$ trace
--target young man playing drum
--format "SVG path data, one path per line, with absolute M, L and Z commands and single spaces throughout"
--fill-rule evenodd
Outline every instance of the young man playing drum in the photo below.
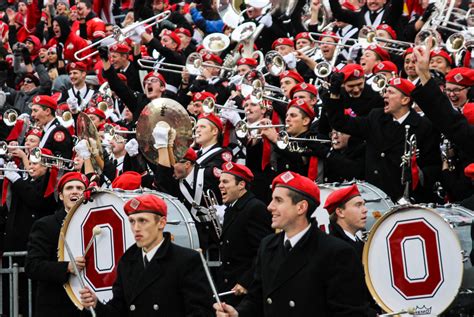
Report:
M 57 262 L 57 255 L 58 242 L 60 234 L 60 230 L 67 213 L 72 209 L 76 202 L 81 197 L 89 182 L 86 176 L 77 172 L 71 172 L 64 175 L 60 180 L 58 184 L 58 188 L 59 198 L 63 203 L 55 213 L 55 214 L 44 217 L 34 223 L 30 234 L 25 265 L 25 271 L 30 279 L 37 281 L 37 289 L 35 311 L 35 316 L 79 316 L 80 312 L 68 297 L 63 286 L 68 280 L 70 274 L 74 274 L 74 269 L 71 262 Z M 85 260 L 82 256 L 75 259 L 78 268 L 82 270 L 85 266 Z
M 163 200 L 152 194 L 147 194 L 131 199 L 125 203 L 124 210 L 128 216 L 136 244 L 130 247 L 121 258 L 118 264 L 117 277 L 113 287 L 113 298 L 106 304 L 99 302 L 94 292 L 87 288 L 80 290 L 82 304 L 87 308 L 94 307 L 98 316 L 152 316 L 158 314 L 164 316 L 208 316 L 212 315 L 211 306 L 212 295 L 198 253 L 192 250 L 178 246 L 171 242 L 171 233 L 163 232 L 167 222 L 167 206 Z

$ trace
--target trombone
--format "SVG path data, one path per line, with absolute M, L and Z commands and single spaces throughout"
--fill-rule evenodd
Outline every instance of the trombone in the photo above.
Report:
M 210 97 L 203 99 L 202 105 L 203 111 L 207 114 L 212 113 L 216 113 L 216 109 L 224 109 L 231 110 L 235 111 L 239 113 L 245 113 L 245 111 L 244 110 L 228 106 L 216 104 L 214 100 Z
M 333 141 L 329 140 L 319 139 L 316 137 L 302 138 L 294 137 L 290 137 L 287 131 L 280 131 L 278 136 L 277 143 L 276 143 L 278 148 L 282 150 L 286 149 L 290 144 L 290 141 L 305 142 L 310 142 L 329 143 L 333 143 Z
M 117 134 L 136 134 L 136 130 L 129 131 L 125 131 L 117 129 L 116 128 L 116 127 L 110 124 L 105 124 L 104 127 L 104 139 L 108 141 L 109 141 L 116 137 Z
M 139 22 L 136 22 L 122 29 L 117 26 L 115 26 L 113 30 L 113 34 L 110 35 L 81 49 L 75 52 L 74 56 L 78 61 L 82 61 L 87 59 L 99 53 L 95 50 L 87 55 L 80 57 L 81 54 L 91 49 L 96 48 L 103 42 L 107 43 L 111 39 L 115 40 L 113 42 L 107 45 L 109 47 L 117 43 L 122 42 L 133 35 L 136 28 L 140 26 L 147 28 L 151 27 L 167 19 L 171 15 L 171 11 L 167 10 L 154 16 Z
M 241 139 L 242 139 L 249 136 L 251 130 L 257 129 L 276 128 L 287 128 L 288 126 L 283 124 L 269 125 L 260 125 L 250 126 L 243 120 L 239 120 L 241 121 L 238 121 L 235 127 L 235 132 L 237 137 Z M 259 135 L 254 137 L 252 138 L 258 138 L 261 136 Z
M 55 167 L 61 170 L 71 171 L 74 170 L 74 166 L 75 164 L 73 160 L 41 153 L 41 148 L 37 147 L 31 150 L 29 159 L 31 163 L 38 163 L 44 166 L 49 167 Z

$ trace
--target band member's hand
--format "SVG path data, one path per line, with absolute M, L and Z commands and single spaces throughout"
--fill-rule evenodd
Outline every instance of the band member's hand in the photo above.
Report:
M 344 74 L 339 72 L 334 72 L 331 74 L 330 81 L 330 86 L 329 90 L 331 94 L 338 95 L 340 95 L 341 88 L 344 81 Z
M 14 149 L 11 151 L 11 155 L 14 157 L 21 158 L 19 159 L 27 158 L 27 156 L 25 152 L 23 150 L 19 149 Z
M 90 183 L 88 188 L 85 190 L 84 191 L 82 195 L 83 195 L 83 203 L 86 204 L 93 201 L 92 196 L 92 194 L 96 192 L 98 188 L 98 186 L 96 182 L 94 181 Z
M 88 140 L 82 140 L 78 142 L 74 148 L 73 148 L 76 153 L 84 159 L 90 159 L 91 154 L 89 150 L 89 145 L 87 141 Z
M 278 139 L 278 132 L 274 129 L 276 128 L 263 128 L 258 130 L 261 132 L 262 137 L 265 137 L 270 141 L 274 143 L 276 143 Z M 272 125 L 272 124 L 271 120 L 267 119 L 264 119 L 260 121 L 259 125 Z
M 133 138 L 127 142 L 125 146 L 125 149 L 131 158 L 132 157 L 136 156 L 139 152 L 139 146 L 137 140 L 134 138 Z
M 82 256 L 78 256 L 80 257 L 76 257 L 75 260 L 76 265 L 79 271 L 79 272 L 83 270 L 85 266 L 86 262 L 85 258 Z M 74 267 L 73 269 L 73 265 L 70 261 L 68 264 L 68 272 L 72 274 L 75 274 Z
M 427 40 L 426 46 L 416 46 L 413 51 L 415 59 L 415 66 L 416 72 L 420 78 L 423 85 L 428 81 L 431 76 L 429 70 L 430 53 L 432 46 L 432 37 L 430 36 Z
M 109 54 L 109 50 L 107 46 L 99 46 L 98 50 L 99 56 L 102 60 L 107 61 L 108 61 Z
M 163 121 L 161 121 L 157 123 L 152 132 L 152 136 L 153 136 L 155 142 L 154 145 L 155 149 L 159 149 L 164 147 L 168 147 L 169 134 L 170 128 L 169 124 Z
M 18 169 L 17 165 L 12 161 L 10 162 L 8 162 L 5 167 L 8 169 L 4 174 L 7 179 L 12 183 L 14 183 L 18 180 L 22 178 L 21 177 L 18 172 L 14 171 Z
M 237 311 L 233 306 L 226 304 L 223 301 L 221 305 L 220 305 L 217 303 L 214 304 L 213 307 L 216 311 L 216 316 L 219 317 L 238 317 L 239 315 Z
M 97 297 L 95 293 L 89 289 L 90 288 L 86 286 L 86 287 L 80 290 L 79 289 L 81 303 L 85 308 L 89 308 L 91 307 L 95 308 L 97 304 Z
M 239 296 L 247 294 L 248 290 L 239 284 L 236 284 L 232 289 L 232 290 L 236 296 Z

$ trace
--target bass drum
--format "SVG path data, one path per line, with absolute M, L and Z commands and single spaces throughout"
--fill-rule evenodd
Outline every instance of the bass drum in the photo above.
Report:
M 394 204 L 390 198 L 380 189 L 369 183 L 361 181 L 356 181 L 357 186 L 365 202 L 368 209 L 366 229 L 368 231 L 381 216 L 392 208 Z M 320 197 L 321 203 L 313 214 L 312 217 L 316 218 L 319 228 L 329 234 L 329 215 L 324 207 L 326 199 L 330 193 L 336 190 L 350 186 L 355 182 L 348 182 L 346 183 L 333 183 L 319 184 L 320 191 Z
M 73 257 L 84 255 L 86 248 L 90 243 L 90 248 L 85 255 L 87 265 L 81 275 L 86 286 L 90 287 L 97 295 L 98 299 L 102 302 L 106 302 L 112 298 L 112 286 L 116 276 L 116 267 L 121 257 L 127 249 L 135 243 L 134 237 L 129 224 L 128 218 L 123 209 L 126 200 L 145 194 L 152 194 L 161 198 L 166 202 L 168 209 L 167 224 L 164 230 L 170 232 L 175 243 L 188 248 L 197 248 L 199 244 L 197 233 L 192 218 L 185 206 L 172 196 L 154 191 L 139 190 L 135 191 L 99 191 L 92 194 L 93 200 L 84 204 L 82 198 L 78 201 L 72 210 L 68 213 L 61 229 L 61 234 L 67 242 L 71 250 Z M 68 282 L 64 286 L 68 295 L 77 307 L 82 309 L 79 292 L 81 288 L 80 281 L 75 275 L 71 275 Z M 58 261 L 69 261 L 70 258 L 64 246 L 64 241 L 60 237 L 58 248 Z
M 461 288 L 456 298 L 452 304 L 448 309 L 446 313 L 450 316 L 474 316 L 474 267 L 469 255 L 472 251 L 473 243 L 471 235 L 471 227 L 473 226 L 474 218 L 474 211 L 471 210 L 458 205 L 430 205 L 428 206 L 435 209 L 450 225 L 457 235 L 460 241 L 463 257 L 463 262 L 464 270 Z
M 450 225 L 440 214 L 438 210 L 417 205 L 402 205 L 394 208 L 382 216 L 372 228 L 363 252 L 363 261 L 367 286 L 378 305 L 388 312 L 397 312 L 409 310 L 413 310 L 412 315 L 437 316 L 443 313 L 452 304 L 462 285 L 464 267 L 461 246 L 457 235 Z

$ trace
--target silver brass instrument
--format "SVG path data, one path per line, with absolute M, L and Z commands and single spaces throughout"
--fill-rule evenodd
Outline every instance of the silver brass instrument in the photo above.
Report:
M 6 172 L 8 171 L 22 173 L 27 173 L 30 171 L 22 169 L 6 168 L 0 167 L 0 172 Z
M 205 50 L 215 54 L 219 54 L 220 53 L 229 47 L 230 43 L 230 38 L 222 33 L 212 33 L 208 35 L 203 39 L 202 44 L 204 46 Z
M 116 138 L 117 135 L 124 134 L 136 134 L 136 130 L 130 131 L 126 131 L 117 129 L 116 126 L 114 126 L 110 124 L 105 124 L 104 127 L 104 139 L 109 141 L 115 138 Z
M 431 48 L 434 49 L 438 47 L 442 46 L 442 38 L 439 32 L 438 32 L 434 29 L 422 29 L 417 34 L 414 41 L 415 46 L 422 46 L 426 47 L 429 43 L 428 43 L 430 36 L 432 39 Z
M 289 126 L 281 124 L 271 125 L 260 125 L 250 126 L 243 120 L 242 120 L 238 122 L 237 123 L 235 127 L 235 132 L 237 137 L 242 139 L 243 138 L 249 137 L 250 133 L 250 131 L 256 129 L 277 128 L 286 128 Z M 259 137 L 255 137 L 253 138 L 257 138 Z
M 371 87 L 373 91 L 381 93 L 387 88 L 389 82 L 387 78 L 384 74 L 378 73 L 373 78 L 373 80 L 371 84 Z
M 203 195 L 204 202 L 206 205 L 206 207 L 199 206 L 195 207 L 197 208 L 202 212 L 203 212 L 203 208 L 205 209 L 208 217 L 214 228 L 216 236 L 220 239 L 222 232 L 222 226 L 219 220 L 215 206 L 218 205 L 218 201 L 216 196 L 214 192 L 212 190 L 208 189 Z
M 7 142 L 3 141 L 0 141 L 0 156 L 2 156 L 6 155 L 9 149 L 26 149 L 29 148 L 25 146 L 13 145 L 8 145 Z
M 171 11 L 167 10 L 158 14 L 154 16 L 139 22 L 136 22 L 122 29 L 117 26 L 114 27 L 112 34 L 79 50 L 74 53 L 74 57 L 79 61 L 85 60 L 99 53 L 96 50 L 84 56 L 79 56 L 84 52 L 90 49 L 98 48 L 102 42 L 108 43 L 110 40 L 114 40 L 109 46 L 125 41 L 128 38 L 135 34 L 134 32 L 137 27 L 142 26 L 148 28 L 153 26 L 167 19 L 171 15 Z
M 370 45 L 375 43 L 376 32 L 375 31 L 372 27 L 368 26 L 363 26 L 360 30 L 358 34 L 358 42 L 364 49 L 368 47 Z
M 162 62 L 160 61 L 162 60 L 148 59 L 138 59 L 137 62 L 140 67 L 144 69 L 149 69 L 158 72 L 158 71 L 174 73 L 181 74 L 186 67 L 187 66 L 175 64 Z M 178 68 L 180 69 L 174 69 L 163 67 L 164 66 L 169 66 Z M 192 72 L 188 70 L 191 75 L 199 75 L 197 74 Z
M 286 66 L 285 62 L 283 58 L 277 51 L 271 50 L 265 54 L 264 62 L 267 69 L 269 75 L 270 74 L 276 77 L 283 73 L 285 71 L 286 67 Z
M 332 72 L 332 65 L 328 62 L 325 61 L 318 63 L 316 67 L 314 68 L 314 72 L 317 78 L 323 79 L 326 78 L 330 76 Z
M 445 43 L 447 51 L 451 53 L 455 53 L 460 51 L 464 49 L 469 49 L 473 47 L 474 47 L 474 33 L 465 31 L 466 32 L 460 32 L 451 34 Z
M 409 131 L 410 127 L 409 125 L 405 125 L 405 136 L 404 153 L 402 157 L 402 161 L 401 166 L 402 167 L 401 184 L 404 185 L 404 192 L 402 198 L 397 202 L 400 204 L 410 204 L 410 184 L 412 183 L 411 172 L 412 163 L 411 160 L 413 155 L 418 156 L 418 152 L 416 142 L 416 134 L 409 135 Z
M 304 138 L 290 137 L 287 131 L 280 131 L 279 134 L 276 144 L 278 148 L 283 150 L 290 146 L 289 150 L 292 152 L 297 152 L 302 153 L 306 151 L 306 149 L 302 148 L 296 143 L 290 144 L 293 143 L 289 141 L 304 142 L 311 142 L 328 143 L 332 143 L 332 141 L 330 140 L 319 139 L 316 137 Z
M 218 112 L 215 110 L 220 109 L 224 109 L 231 110 L 235 111 L 239 113 L 245 113 L 244 109 L 240 109 L 233 107 L 222 105 L 220 105 L 216 104 L 214 100 L 210 97 L 207 98 L 206 98 L 202 101 L 202 105 L 204 113 L 208 114 L 210 113 L 214 113 Z
M 3 117 L 3 122 L 8 126 L 14 126 L 16 122 L 18 117 L 18 113 L 13 109 L 8 109 L 4 112 Z
M 454 171 L 455 169 L 455 165 L 453 161 L 453 156 L 451 152 L 453 151 L 453 147 L 451 141 L 443 134 L 441 134 L 441 150 L 442 160 L 447 162 L 449 172 L 450 171 Z
M 44 166 L 49 167 L 55 167 L 61 170 L 71 171 L 74 170 L 74 161 L 72 160 L 50 155 L 43 154 L 40 148 L 36 147 L 31 150 L 30 154 L 29 159 L 31 163 L 38 163 Z

